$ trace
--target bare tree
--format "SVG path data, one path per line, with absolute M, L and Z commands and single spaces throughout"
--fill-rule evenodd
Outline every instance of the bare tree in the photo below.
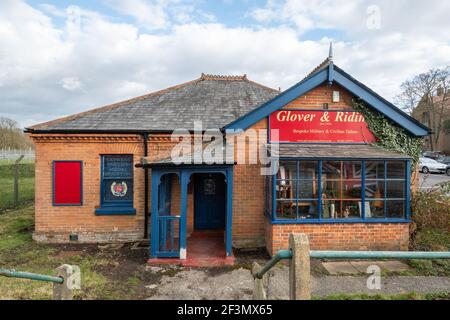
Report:
M 0 149 L 16 149 L 18 150 L 23 149 L 27 149 L 32 148 L 32 144 L 30 140 L 25 136 L 20 128 L 18 123 L 14 120 L 9 118 L 4 117 L 0 117 Z
M 420 108 L 423 114 L 427 114 L 427 125 L 432 129 L 433 134 L 430 140 L 430 146 L 433 151 L 437 144 L 444 128 L 445 115 L 449 110 L 450 86 L 450 66 L 440 69 L 441 68 L 432 69 L 425 73 L 419 74 L 412 79 L 406 81 L 401 85 L 402 93 L 396 97 L 397 104 L 406 112 L 414 115 L 415 110 Z

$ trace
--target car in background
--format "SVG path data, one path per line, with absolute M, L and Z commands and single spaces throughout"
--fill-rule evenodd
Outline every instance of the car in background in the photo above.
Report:
M 447 170 L 447 165 L 446 165 L 435 160 L 430 158 L 422 157 L 419 160 L 419 169 L 422 173 L 426 174 L 434 172 L 437 173 L 445 173 Z
M 443 163 L 447 165 L 450 165 L 450 156 L 443 156 L 439 157 L 435 160 L 442 163 Z
M 426 151 L 422 153 L 422 156 L 426 158 L 430 158 L 435 160 L 441 157 L 443 157 L 443 154 L 439 151 Z
M 446 165 L 447 166 L 446 173 L 449 177 L 450 175 L 450 156 L 442 156 L 438 158 L 435 160 Z

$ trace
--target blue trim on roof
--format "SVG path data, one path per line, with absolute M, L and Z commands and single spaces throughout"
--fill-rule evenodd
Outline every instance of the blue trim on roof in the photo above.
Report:
M 325 82 L 331 83 L 335 82 L 355 95 L 364 101 L 376 110 L 384 115 L 389 119 L 413 135 L 418 137 L 422 137 L 431 134 L 431 130 L 380 96 L 372 90 L 355 79 L 341 69 L 330 62 L 328 67 L 312 74 L 308 77 L 262 105 L 224 127 L 224 129 L 243 130 L 247 128 L 285 106 L 292 101 L 317 87 Z
M 233 130 L 245 129 L 249 127 L 264 118 L 268 116 L 273 112 L 283 107 L 287 104 L 315 88 L 320 85 L 328 79 L 328 67 L 319 72 L 310 76 L 262 105 L 224 127 L 224 129 L 235 129 Z

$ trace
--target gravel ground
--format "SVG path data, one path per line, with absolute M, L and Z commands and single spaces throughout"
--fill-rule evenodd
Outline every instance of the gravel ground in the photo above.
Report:
M 207 299 L 242 300 L 252 299 L 253 279 L 249 270 L 241 268 L 236 270 L 222 269 L 197 269 L 193 270 L 179 269 L 169 275 L 163 275 L 159 283 L 148 286 L 148 299 L 184 299 L 203 300 Z M 321 297 L 337 294 L 397 294 L 414 292 L 423 293 L 450 292 L 450 277 L 415 277 L 411 276 L 393 277 L 382 277 L 381 290 L 368 290 L 366 284 L 367 278 L 360 276 L 322 276 L 312 278 L 312 296 Z M 273 269 L 270 273 L 268 293 L 269 299 L 288 299 L 288 269 L 285 265 Z

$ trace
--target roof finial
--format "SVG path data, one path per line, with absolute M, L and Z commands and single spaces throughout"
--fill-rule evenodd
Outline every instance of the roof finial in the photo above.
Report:
M 334 43 L 330 42 L 329 55 L 328 59 L 330 60 L 328 61 L 333 61 L 333 44 Z

